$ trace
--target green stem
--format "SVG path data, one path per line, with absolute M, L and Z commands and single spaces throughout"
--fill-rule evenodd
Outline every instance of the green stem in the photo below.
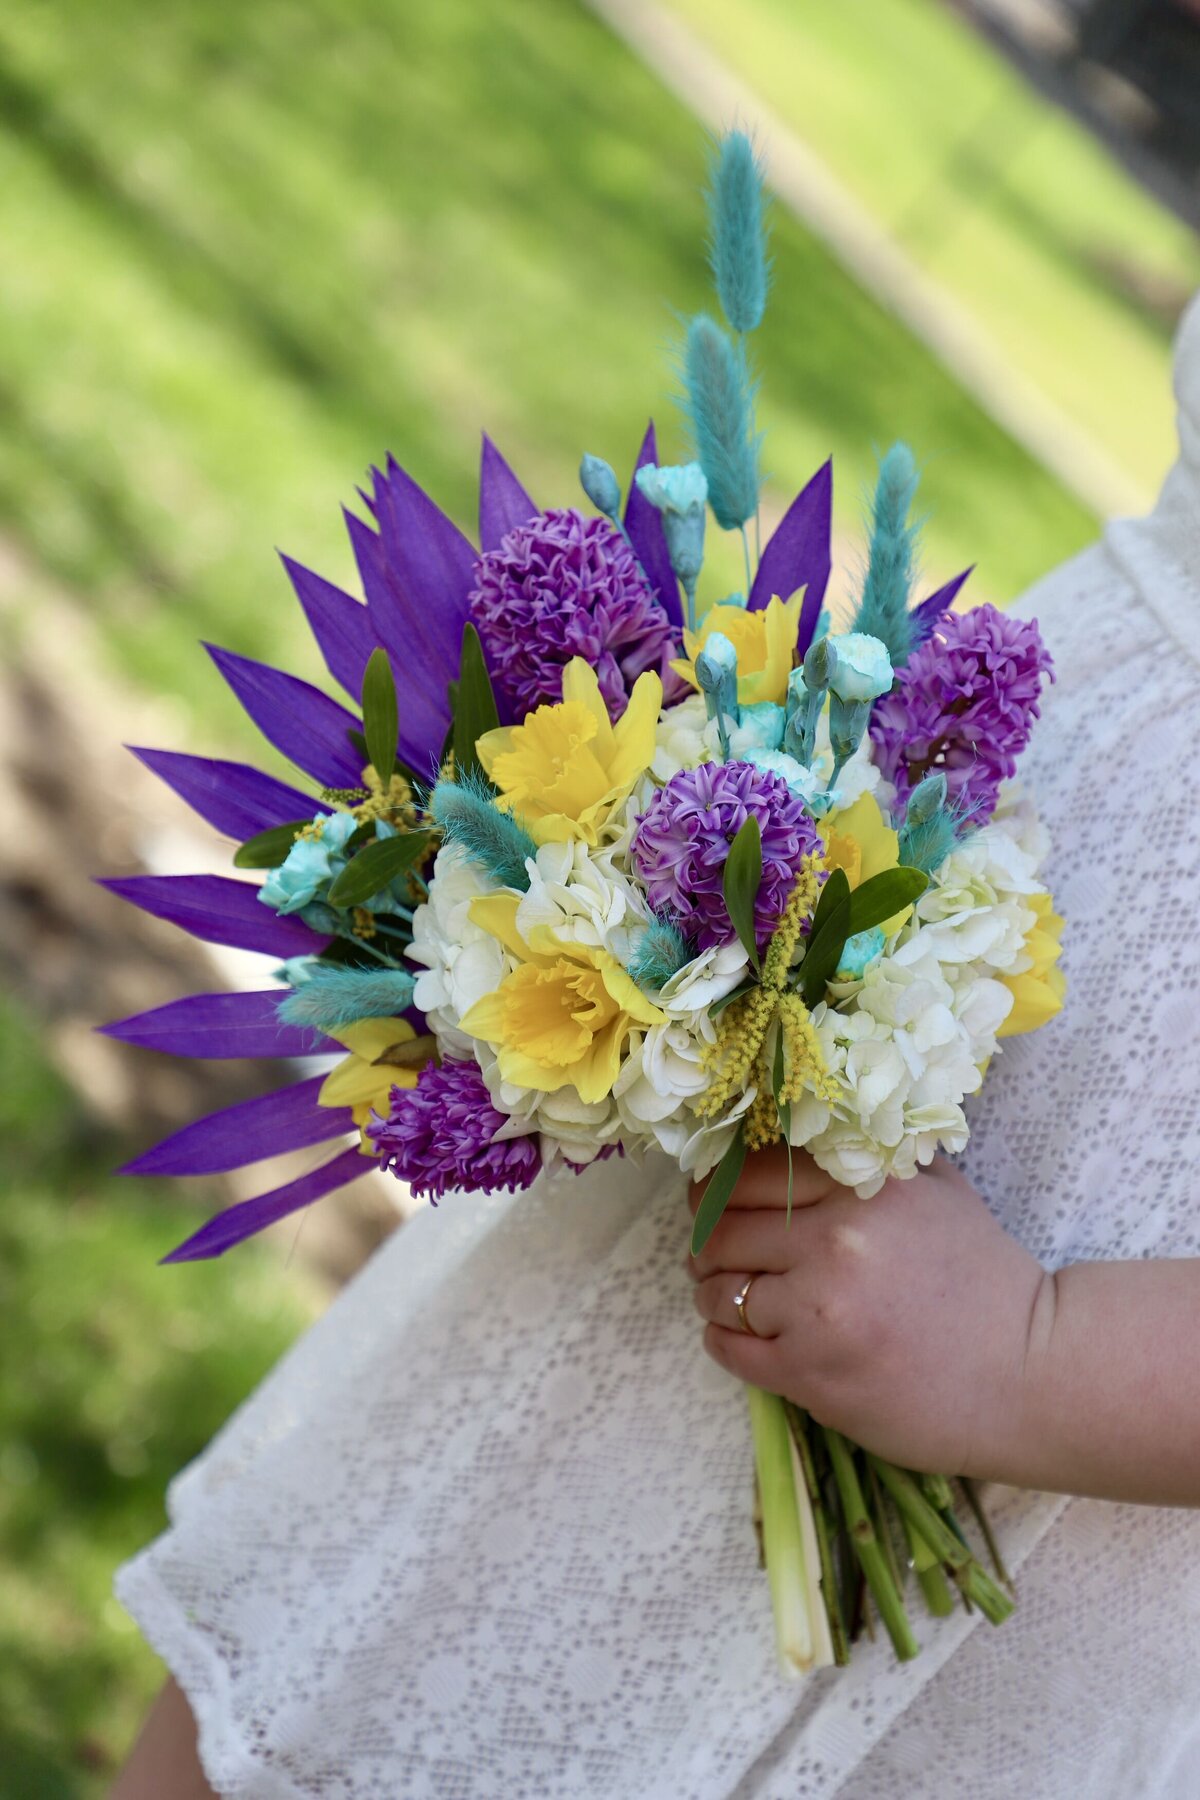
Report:
M 749 1386 L 747 1391 L 755 1453 L 762 1518 L 762 1542 L 773 1605 L 778 1653 L 783 1670 L 793 1674 L 808 1670 L 814 1663 L 814 1644 L 791 1444 L 791 1435 L 782 1399 Z
M 954 1611 L 954 1601 L 941 1566 L 934 1552 L 913 1530 L 908 1520 L 900 1515 L 910 1556 L 929 1613 L 937 1617 L 949 1616 Z
M 847 1529 L 871 1594 L 891 1640 L 898 1660 L 909 1660 L 918 1654 L 919 1647 L 867 1511 L 849 1445 L 841 1435 L 830 1428 L 823 1427 L 822 1432 L 829 1454 L 842 1503 Z
M 696 580 L 683 580 L 686 603 L 688 630 L 694 633 L 696 629 Z
M 785 1411 L 799 1457 L 811 1505 L 821 1576 L 821 1589 L 835 1662 L 839 1666 L 845 1666 L 850 1660 L 849 1644 L 839 1596 L 832 1554 L 830 1521 L 816 1474 L 809 1433 L 811 1423 L 806 1414 L 792 1404 L 785 1402 Z
M 740 530 L 744 554 L 746 587 L 746 597 L 748 602 L 752 584 L 751 567 L 751 561 L 748 538 L 746 530 L 745 523 L 742 523 Z
M 959 1481 L 969 1508 L 979 1529 L 999 1580 L 1012 1591 L 1014 1586 L 1012 1578 L 1003 1561 L 990 1523 L 974 1482 L 963 1476 Z
M 925 1497 L 937 1511 L 944 1512 L 953 1507 L 953 1497 L 951 1487 L 946 1477 L 939 1475 L 922 1474 L 919 1479 L 920 1488 Z
M 891 1576 L 898 1592 L 903 1596 L 907 1572 L 902 1572 L 897 1561 L 894 1545 L 889 1527 L 884 1494 L 876 1473 L 868 1463 L 866 1467 L 869 1508 L 876 1533 L 882 1547 Z
M 994 1582 L 955 1533 L 929 1504 L 912 1478 L 893 1465 L 868 1454 L 868 1463 L 873 1467 L 901 1514 L 935 1554 L 938 1560 L 949 1567 L 967 1598 L 974 1602 L 993 1624 L 1001 1623 L 1013 1610 L 1013 1602 Z

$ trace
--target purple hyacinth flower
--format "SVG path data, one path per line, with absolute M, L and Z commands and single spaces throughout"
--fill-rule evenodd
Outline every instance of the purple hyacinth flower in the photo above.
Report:
M 528 1187 L 542 1167 L 537 1137 L 528 1135 L 494 1142 L 496 1133 L 506 1122 L 505 1116 L 493 1106 L 480 1068 L 472 1061 L 446 1059 L 441 1065 L 429 1064 L 422 1071 L 414 1089 L 391 1089 L 389 1118 L 373 1120 L 366 1130 L 379 1151 L 382 1166 L 409 1184 L 415 1194 L 429 1197 L 435 1204 L 447 1191 L 515 1191 Z
M 637 676 L 648 670 L 659 670 L 673 699 L 679 684 L 667 665 L 679 648 L 673 623 L 650 588 L 628 544 L 607 520 L 587 517 L 573 510 L 550 510 L 507 532 L 497 548 L 483 553 L 476 565 L 470 605 L 490 666 L 498 684 L 520 715 L 561 699 L 563 669 L 571 659 L 580 655 L 596 670 L 603 698 L 614 721 L 623 713 Z
M 964 613 L 947 613 L 898 673 L 895 686 L 874 708 L 870 728 L 878 766 L 903 800 L 928 773 L 944 773 L 950 800 L 981 824 L 994 811 L 1002 781 L 1011 777 L 1040 711 L 1039 702 L 1043 680 L 1054 668 L 1035 621 L 1022 621 L 985 604 Z
M 673 918 L 687 938 L 701 949 L 725 943 L 735 935 L 724 901 L 723 878 L 728 849 L 742 826 L 751 815 L 758 820 L 762 842 L 762 875 L 755 906 L 755 935 L 761 949 L 779 922 L 803 859 L 821 848 L 813 818 L 781 777 L 743 761 L 723 764 L 711 763 L 677 773 L 656 795 L 639 821 L 633 843 L 633 857 L 652 908 Z

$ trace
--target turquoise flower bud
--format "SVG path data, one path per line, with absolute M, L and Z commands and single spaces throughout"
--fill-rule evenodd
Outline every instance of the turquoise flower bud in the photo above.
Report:
M 309 979 L 311 969 L 318 961 L 317 956 L 298 956 L 286 960 L 272 972 L 272 979 L 294 988 L 301 985 Z
M 815 749 L 816 732 L 825 698 L 828 660 L 827 640 L 823 639 L 811 646 L 801 667 L 793 670 L 789 678 L 786 702 L 786 721 L 782 744 L 783 749 L 806 767 L 811 765 Z
M 823 694 L 829 685 L 830 663 L 830 638 L 826 635 L 812 642 L 804 658 L 801 673 L 804 686 L 811 692 Z
M 926 824 L 940 812 L 946 804 L 947 792 L 947 778 L 942 772 L 934 772 L 924 778 L 910 794 L 905 813 L 905 827 L 914 827 Z
M 708 484 L 700 464 L 693 462 L 685 465 L 660 467 L 650 463 L 638 469 L 635 478 L 639 491 L 660 513 L 672 569 L 690 594 L 698 578 L 703 561 Z
M 885 950 L 886 940 L 883 928 L 876 926 L 850 937 L 844 945 L 837 970 L 837 980 L 861 980 L 867 968 Z
M 585 453 L 580 464 L 579 477 L 584 493 L 602 515 L 611 519 L 618 513 L 621 502 L 621 489 L 614 472 L 610 465 L 602 458 Z
M 829 719 L 830 741 L 834 759 L 834 771 L 829 784 L 832 789 L 842 768 L 854 755 L 861 744 L 869 722 L 871 707 L 871 701 L 845 701 L 831 689 Z
M 740 715 L 737 697 L 737 659 L 735 646 L 722 632 L 712 632 L 706 640 L 704 649 L 696 656 L 694 666 L 697 681 L 704 696 L 708 719 L 716 721 L 719 742 L 723 757 L 728 761 L 730 754 L 729 727 L 739 723 Z
M 861 633 L 849 633 L 823 640 L 828 646 L 828 684 L 831 692 L 846 703 L 871 702 L 891 689 L 895 673 L 887 648 L 880 639 Z

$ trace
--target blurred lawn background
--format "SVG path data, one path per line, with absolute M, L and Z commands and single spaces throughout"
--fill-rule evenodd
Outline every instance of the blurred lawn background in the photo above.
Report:
M 470 529 L 480 428 L 495 436 L 542 504 L 573 503 L 580 450 L 605 454 L 624 475 L 650 412 L 670 455 L 681 450 L 668 360 L 681 314 L 707 303 L 701 198 L 705 146 L 694 122 L 583 7 L 568 0 L 308 1 L 177 0 L 153 9 L 129 0 L 21 0 L 0 15 L 0 308 L 0 531 L 29 573 L 0 617 L 8 657 L 29 655 L 39 594 L 52 588 L 86 623 L 88 652 L 114 693 L 170 696 L 181 748 L 251 754 L 253 736 L 196 644 L 202 635 L 317 677 L 319 671 L 272 546 L 354 585 L 339 514 L 369 464 L 391 450 Z M 135 1144 L 97 1118 L 57 1065 L 40 1019 L 8 1001 L 0 1018 L 0 1771 L 0 1790 L 24 1800 L 92 1800 L 101 1793 L 161 1672 L 107 1593 L 113 1566 L 161 1526 L 163 1489 L 322 1302 L 322 1291 L 273 1247 L 246 1247 L 229 1262 L 163 1271 L 155 1263 L 219 1198 L 107 1177 Z M 1071 126 L 1023 91 L 1011 100 L 1033 134 L 1028 157 L 990 156 L 986 130 L 965 160 L 959 134 L 1005 72 L 930 0 L 797 8 L 784 0 L 673 0 L 911 249 L 1148 486 L 1170 460 L 1169 311 L 1097 272 L 1133 264 L 1182 297 L 1200 272 L 1194 245 Z M 780 208 L 773 219 L 776 291 L 759 344 L 774 510 L 833 452 L 840 531 L 853 525 L 877 449 L 902 434 L 924 458 L 929 583 L 974 560 L 979 593 L 1003 601 L 1094 536 L 1096 523 Z M 75 646 L 66 641 L 50 673 L 69 699 Z

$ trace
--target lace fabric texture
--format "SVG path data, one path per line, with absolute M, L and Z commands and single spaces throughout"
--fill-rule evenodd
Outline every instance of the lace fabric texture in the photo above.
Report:
M 884 1643 L 859 1646 L 853 1666 L 793 1687 L 780 1679 L 750 1521 L 750 1447 L 741 1391 L 703 1358 L 686 1275 L 684 1182 L 664 1161 L 637 1169 L 615 1161 L 509 1200 L 456 1195 L 397 1234 L 171 1490 L 171 1528 L 118 1575 L 118 1593 L 190 1695 L 210 1782 L 232 1800 L 519 1800 L 523 1796 L 769 1800 L 1045 1796 L 1110 1800 L 1200 1793 L 1195 1671 L 1200 1664 L 1200 1515 L 992 1490 L 989 1499 L 1019 1590 L 1018 1614 L 998 1632 L 968 1616 L 920 1623 L 923 1656 L 898 1669 Z M 1059 671 L 1023 771 L 1056 838 L 1052 882 L 1067 923 L 1068 1008 L 1046 1032 L 1008 1042 L 973 1110 L 966 1169 L 1007 1228 L 1049 1267 L 1079 1259 L 1200 1254 L 1200 813 L 1192 770 L 1200 741 L 1200 312 L 1192 309 L 1178 352 L 1183 457 L 1149 520 L 1123 524 L 1028 595 L 1021 610 L 1039 618 Z

